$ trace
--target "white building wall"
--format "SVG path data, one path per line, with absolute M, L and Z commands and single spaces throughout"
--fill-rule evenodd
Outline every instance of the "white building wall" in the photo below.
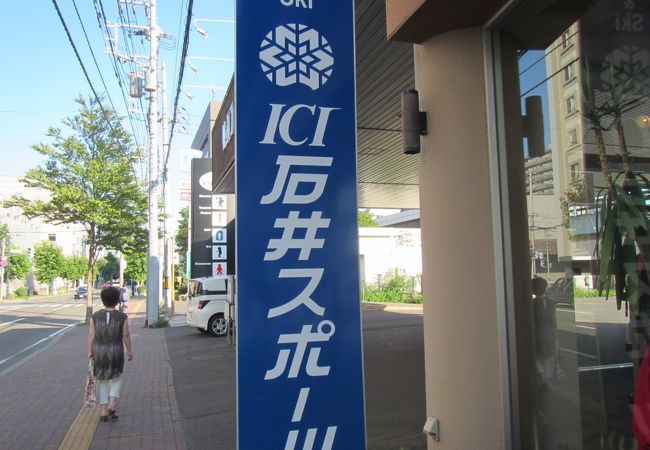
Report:
M 84 246 L 86 233 L 82 225 L 55 225 L 46 223 L 38 218 L 28 219 L 22 215 L 21 208 L 4 208 L 3 203 L 16 193 L 31 200 L 40 199 L 47 199 L 47 192 L 32 188 L 28 188 L 20 182 L 18 177 L 0 176 L 0 223 L 8 226 L 12 250 L 21 252 L 33 249 L 35 244 L 49 239 L 53 236 L 57 245 L 61 247 L 65 255 L 85 256 L 85 250 Z
M 377 283 L 378 276 L 383 277 L 389 269 L 397 268 L 405 270 L 406 275 L 414 276 L 422 273 L 421 242 L 420 229 L 410 228 L 373 228 L 359 228 L 359 251 L 362 264 L 361 278 L 367 284 Z

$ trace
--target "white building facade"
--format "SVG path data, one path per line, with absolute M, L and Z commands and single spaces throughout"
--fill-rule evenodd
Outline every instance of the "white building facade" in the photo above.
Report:
M 66 256 L 86 256 L 86 232 L 82 225 L 56 225 L 47 223 L 38 218 L 29 219 L 24 216 L 20 208 L 15 207 L 7 208 L 3 206 L 5 201 L 17 194 L 29 199 L 47 199 L 48 194 L 44 191 L 33 188 L 29 188 L 19 181 L 19 177 L 0 176 L 0 224 L 8 226 L 9 235 L 9 244 L 11 251 L 18 253 L 33 250 L 36 244 L 48 240 L 56 243 Z

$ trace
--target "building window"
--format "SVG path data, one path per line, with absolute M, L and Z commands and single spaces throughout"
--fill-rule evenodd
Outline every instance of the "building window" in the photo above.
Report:
M 578 143 L 577 130 L 575 128 L 568 131 L 568 144 L 572 145 L 576 145 Z
M 570 172 L 571 178 L 572 180 L 576 180 L 578 178 L 579 172 L 579 168 L 580 164 L 577 162 L 570 165 Z
M 577 103 L 574 94 L 566 99 L 566 113 L 567 115 L 571 114 L 576 111 L 577 107 Z
M 561 39 L 562 39 L 562 49 L 566 49 L 567 48 L 572 44 L 571 39 L 571 31 L 568 29 L 563 32 Z
M 48 239 L 53 242 L 56 242 L 56 234 L 48 234 Z
M 575 74 L 574 63 L 570 63 L 564 67 L 564 81 L 567 82 L 571 80 L 575 77 Z

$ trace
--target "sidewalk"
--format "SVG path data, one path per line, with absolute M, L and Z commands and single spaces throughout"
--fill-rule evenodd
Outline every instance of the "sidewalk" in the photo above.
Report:
M 186 450 L 181 425 L 181 420 L 176 401 L 173 378 L 163 329 L 144 328 L 144 313 L 139 312 L 135 314 L 129 313 L 134 355 L 133 361 L 125 363 L 124 379 L 121 396 L 117 411 L 119 421 L 98 423 L 90 449 L 173 449 Z M 136 306 L 138 300 L 134 299 L 129 304 L 129 310 L 136 311 L 144 309 Z M 139 306 L 144 306 L 142 301 Z
M 0 394 L 3 416 L 0 426 L 0 448 L 13 449 L 119 449 L 186 449 L 174 390 L 173 379 L 163 329 L 144 328 L 144 301 L 135 297 L 130 303 L 130 324 L 133 341 L 134 360 L 125 363 L 124 380 L 118 411 L 119 418 L 116 422 L 98 423 L 98 407 L 89 410 L 82 405 L 83 388 L 87 366 L 86 353 L 87 326 L 75 327 L 39 354 L 0 378 Z
M 223 339 L 210 338 L 186 326 L 183 305 L 179 305 L 179 314 L 166 329 L 144 328 L 144 300 L 139 296 L 128 303 L 134 351 L 134 361 L 125 363 L 123 388 L 117 410 L 119 421 L 98 423 L 98 407 L 87 408 L 81 403 L 86 370 L 86 326 L 75 327 L 29 360 L 0 377 L 0 400 L 3 416 L 0 426 L 0 449 L 22 450 L 41 449 L 53 450 L 60 449 L 175 449 L 179 450 L 213 448 L 233 450 L 235 445 L 234 348 Z M 363 304 L 365 318 L 364 333 L 368 450 L 420 450 L 427 447 L 420 426 L 425 418 L 422 335 L 420 306 Z M 402 314 L 390 314 L 394 310 L 400 310 Z M 206 391 L 216 393 L 206 398 Z

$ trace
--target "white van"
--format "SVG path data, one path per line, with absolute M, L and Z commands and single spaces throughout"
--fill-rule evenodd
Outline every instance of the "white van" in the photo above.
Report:
M 188 301 L 186 319 L 189 326 L 195 327 L 204 333 L 208 333 L 214 336 L 224 336 L 227 332 L 227 320 L 226 315 L 227 304 L 228 276 L 214 276 L 212 277 L 203 277 L 189 280 L 188 289 Z

